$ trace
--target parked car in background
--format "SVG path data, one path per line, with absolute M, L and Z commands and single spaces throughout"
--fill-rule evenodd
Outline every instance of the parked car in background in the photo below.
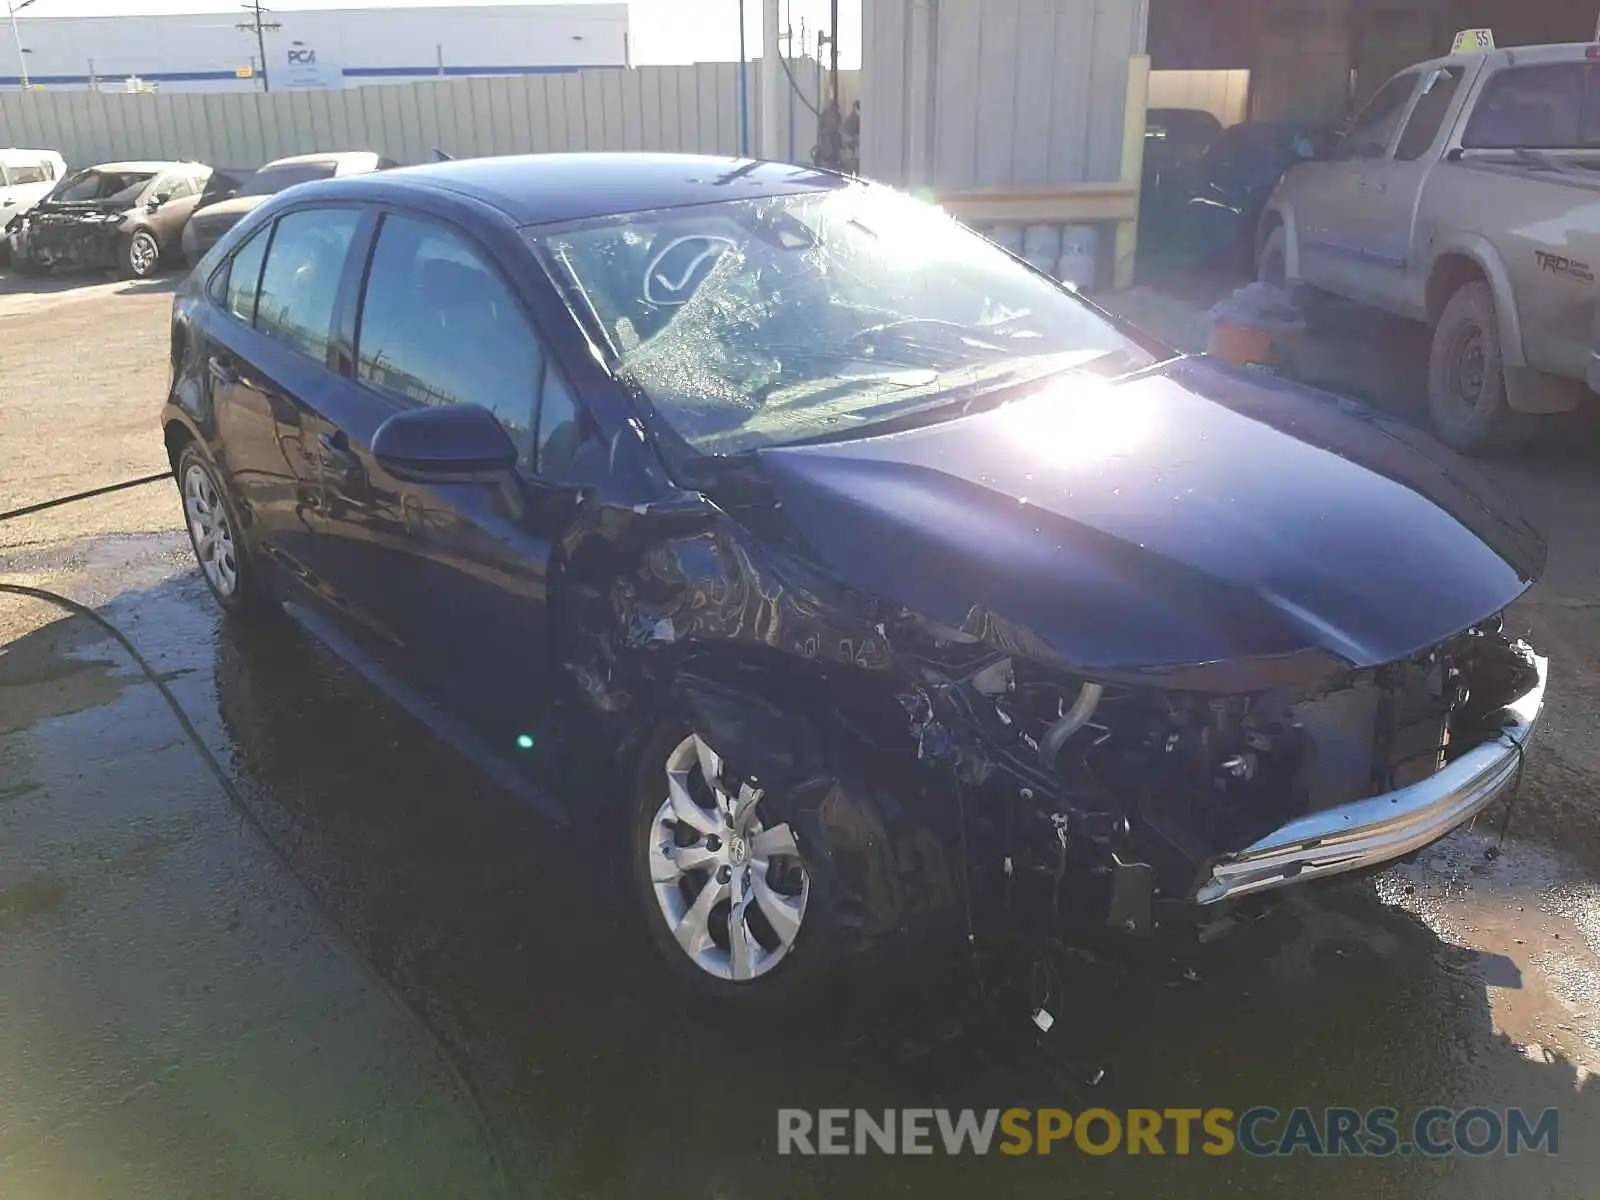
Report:
M 686 983 L 728 1000 L 795 999 L 849 963 L 891 962 L 999 932 L 1107 929 L 1138 937 L 1162 924 L 1211 923 L 1235 898 L 1386 863 L 1440 837 L 1514 787 L 1543 696 L 1546 662 L 1502 634 L 1499 614 L 1543 569 L 1543 542 L 1484 485 L 1423 434 L 1278 378 L 1175 354 L 1135 334 L 931 206 L 880 186 L 784 164 L 659 155 L 544 155 L 446 163 L 305 185 L 265 203 L 226 235 L 175 296 L 163 433 L 198 563 L 218 603 L 239 618 L 279 605 L 413 712 L 539 805 L 625 855 L 642 928 Z
M 255 169 L 213 165 L 212 173 L 207 181 L 195 210 L 196 214 L 203 209 L 235 196 L 246 180 L 256 173 Z
M 1447 56 L 1402 71 L 1378 90 L 1325 158 L 1291 168 L 1268 205 L 1259 230 L 1260 277 L 1295 280 L 1432 326 L 1428 405 L 1439 437 L 1466 454 L 1496 454 L 1517 450 L 1537 431 L 1539 414 L 1573 409 L 1585 399 L 1596 313 L 1595 270 L 1600 264 L 1600 66 L 1594 45 L 1531 46 Z
M 1161 171 L 1142 188 L 1140 200 L 1140 240 L 1141 274 L 1159 274 L 1205 264 L 1225 266 L 1248 275 L 1254 272 L 1257 225 L 1274 189 L 1288 167 L 1324 152 L 1331 140 L 1331 130 L 1320 124 L 1296 121 L 1242 122 L 1219 131 L 1200 155 Z
M 182 229 L 196 207 L 212 168 L 193 162 L 133 161 L 101 164 L 68 175 L 22 219 L 13 236 L 14 268 L 23 273 L 42 273 L 59 266 L 115 268 L 128 278 L 145 278 L 156 273 L 178 250 Z
M 1143 147 L 1143 173 L 1147 181 L 1157 179 L 1164 171 L 1198 159 L 1224 128 L 1215 114 L 1205 110 L 1178 108 L 1153 108 L 1147 110 Z
M 201 204 L 183 232 L 183 249 L 187 263 L 193 266 L 214 243 L 242 217 L 279 192 L 295 184 L 336 177 L 361 174 L 397 167 L 396 161 L 375 153 L 362 151 L 306 154 L 275 160 L 239 180 L 229 195 Z
M 56 151 L 13 148 L 0 148 L 0 252 L 9 256 L 12 228 L 20 223 L 19 219 L 47 194 L 66 173 L 65 159 Z

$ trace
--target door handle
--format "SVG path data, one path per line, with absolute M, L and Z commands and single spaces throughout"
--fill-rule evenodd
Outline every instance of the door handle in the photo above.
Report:
M 219 384 L 223 386 L 233 386 L 240 383 L 240 375 L 214 355 L 208 359 L 207 365 L 209 374 Z
M 364 480 L 364 473 L 359 456 L 353 451 L 343 430 L 335 430 L 320 435 L 318 439 L 324 468 L 339 476 L 347 486 L 359 486 Z

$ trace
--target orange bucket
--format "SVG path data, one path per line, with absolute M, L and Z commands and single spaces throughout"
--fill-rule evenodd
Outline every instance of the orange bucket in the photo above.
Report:
M 1273 346 L 1273 336 L 1269 331 L 1220 319 L 1212 323 L 1207 350 L 1210 355 L 1238 365 L 1271 364 L 1276 362 Z

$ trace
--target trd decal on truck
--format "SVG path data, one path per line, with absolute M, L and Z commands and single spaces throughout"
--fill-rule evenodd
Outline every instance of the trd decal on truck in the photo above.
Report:
M 1543 251 L 1534 251 L 1540 269 L 1559 275 L 1566 275 L 1583 282 L 1593 283 L 1595 277 L 1588 264 L 1572 260 L 1564 256 L 1550 254 Z

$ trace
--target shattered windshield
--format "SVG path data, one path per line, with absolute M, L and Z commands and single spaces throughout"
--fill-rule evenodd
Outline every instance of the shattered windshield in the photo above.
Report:
M 855 186 L 838 190 L 637 213 L 529 234 L 555 273 L 602 330 L 620 376 L 636 385 L 678 434 L 701 454 L 727 455 L 804 439 L 837 436 L 944 407 L 965 396 L 1074 367 L 1120 373 L 1147 364 L 1151 357 L 1082 303 L 931 206 L 885 189 Z
M 66 179 L 51 198 L 57 201 L 67 203 L 116 200 L 131 205 L 136 202 L 140 193 L 153 177 L 154 172 L 103 172 L 95 170 L 86 170 Z

